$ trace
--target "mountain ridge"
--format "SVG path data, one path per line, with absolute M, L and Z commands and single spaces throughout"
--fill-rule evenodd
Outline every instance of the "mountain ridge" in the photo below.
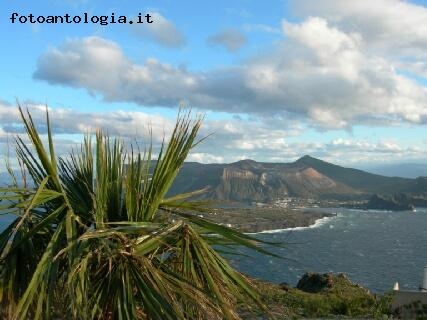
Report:
M 187 192 L 208 187 L 209 190 L 204 197 L 213 199 L 237 201 L 256 201 L 267 202 L 286 197 L 296 197 L 322 199 L 344 199 L 365 198 L 375 193 L 390 194 L 404 192 L 426 192 L 425 181 L 417 181 L 424 178 L 415 179 L 395 177 L 388 177 L 371 173 L 358 169 L 343 167 L 306 155 L 293 162 L 285 163 L 258 162 L 250 158 L 227 164 L 203 164 L 195 162 L 188 162 L 184 164 L 171 189 L 171 193 Z

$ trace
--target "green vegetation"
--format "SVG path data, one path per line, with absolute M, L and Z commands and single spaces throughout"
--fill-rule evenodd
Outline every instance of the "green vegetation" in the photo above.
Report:
M 94 137 L 87 136 L 82 147 L 65 158 L 56 158 L 49 118 L 47 113 L 47 147 L 43 143 L 29 112 L 25 113 L 19 108 L 29 142 L 23 137 L 16 138 L 16 152 L 23 171 L 22 182 L 13 176 L 14 185 L 0 190 L 0 211 L 15 215 L 15 220 L 0 235 L 0 317 L 10 319 L 206 319 L 238 319 L 236 304 L 265 308 L 250 280 L 235 270 L 213 249 L 211 245 L 233 243 L 247 246 L 260 251 L 257 240 L 233 230 L 205 220 L 187 211 L 200 209 L 201 203 L 186 201 L 193 193 L 166 198 L 166 194 L 191 148 L 197 144 L 196 136 L 203 119 L 192 120 L 189 114 L 180 115 L 168 144 L 164 143 L 156 161 L 152 162 L 152 148 L 148 147 L 144 152 L 131 148 L 127 153 L 121 140 L 111 138 L 99 131 Z
M 421 301 L 417 300 L 418 301 L 414 301 L 411 303 L 403 306 L 394 311 L 396 312 L 395 313 L 400 316 L 403 314 L 408 315 L 405 317 L 412 316 L 410 317 L 416 320 L 427 320 L 427 304 L 423 304 Z
M 337 275 L 328 274 L 323 276 L 327 276 L 328 283 L 317 290 L 309 292 L 299 289 L 289 287 L 285 285 L 275 285 L 263 282 L 258 283 L 259 290 L 271 311 L 278 319 L 320 318 L 323 317 L 341 319 L 382 319 L 390 314 L 391 299 L 392 295 L 388 294 L 378 297 L 358 285 L 351 282 L 346 276 L 341 274 Z

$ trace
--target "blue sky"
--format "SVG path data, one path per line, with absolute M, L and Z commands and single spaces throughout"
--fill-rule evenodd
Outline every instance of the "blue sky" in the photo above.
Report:
M 0 31 L 3 45 L 0 54 L 2 65 L 0 93 L 0 155 L 5 155 L 9 139 L 19 130 L 16 101 L 29 108 L 37 121 L 43 121 L 43 106 L 48 104 L 55 127 L 55 137 L 59 152 L 64 152 L 81 140 L 82 134 L 100 127 L 126 139 L 141 135 L 146 137 L 147 127 L 152 124 L 155 142 L 170 131 L 181 103 L 207 115 L 201 135 L 215 134 L 191 153 L 190 160 L 205 162 L 229 162 L 247 158 L 263 161 L 286 162 L 307 154 L 336 163 L 351 166 L 397 162 L 427 162 L 427 144 L 427 5 L 426 1 L 368 0 L 349 1 L 331 0 L 293 0 L 181 1 L 134 1 L 42 0 L 37 2 L 4 0 L 0 4 Z M 46 17 L 53 15 L 88 16 L 126 16 L 129 22 L 139 14 L 150 14 L 154 22 L 150 24 L 68 24 L 12 23 L 10 18 L 13 13 Z

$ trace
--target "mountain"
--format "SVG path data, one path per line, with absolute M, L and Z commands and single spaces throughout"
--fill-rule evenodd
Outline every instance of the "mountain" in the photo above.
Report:
M 367 193 L 387 193 L 385 194 L 412 191 L 414 184 L 414 179 L 395 177 L 389 177 L 370 173 L 357 169 L 347 168 L 332 164 L 306 155 L 295 162 L 304 166 L 311 167 L 334 180 L 338 181 L 355 189 Z
M 228 164 L 203 164 L 192 162 L 184 164 L 171 189 L 170 194 L 192 191 L 209 187 L 209 191 L 205 194 L 207 198 L 236 201 L 270 201 L 286 197 L 296 197 L 320 199 L 345 199 L 366 198 L 373 193 L 394 194 L 392 193 L 427 191 L 427 183 L 423 180 L 383 176 L 356 169 L 342 167 L 309 156 L 305 156 L 292 163 L 263 163 L 250 160 L 244 160 Z
M 336 199 L 340 200 L 361 199 L 368 199 L 374 194 L 385 194 L 391 195 L 404 192 L 415 194 L 427 193 L 427 177 L 420 177 L 416 179 L 383 176 L 352 168 L 347 168 L 323 161 L 306 155 L 292 163 L 264 163 L 251 160 L 244 160 L 228 164 L 204 164 L 193 162 L 185 162 L 169 191 L 169 195 L 199 190 L 208 187 L 208 191 L 202 196 L 209 199 L 225 200 L 241 202 L 267 202 L 287 197 L 295 197 L 317 199 Z M 0 186 L 10 184 L 10 176 L 6 173 L 0 173 Z M 424 197 L 419 199 L 414 200 L 424 201 Z

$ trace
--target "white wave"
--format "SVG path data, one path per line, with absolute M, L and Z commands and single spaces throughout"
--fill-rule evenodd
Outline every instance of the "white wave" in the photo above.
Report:
M 309 226 L 303 227 L 286 228 L 278 229 L 266 230 L 258 232 L 252 233 L 245 233 L 248 234 L 269 234 L 285 232 L 290 231 L 296 231 L 310 229 L 317 228 L 327 223 L 331 220 L 337 217 L 336 213 L 335 216 L 327 217 L 320 218 L 315 221 L 315 223 Z

